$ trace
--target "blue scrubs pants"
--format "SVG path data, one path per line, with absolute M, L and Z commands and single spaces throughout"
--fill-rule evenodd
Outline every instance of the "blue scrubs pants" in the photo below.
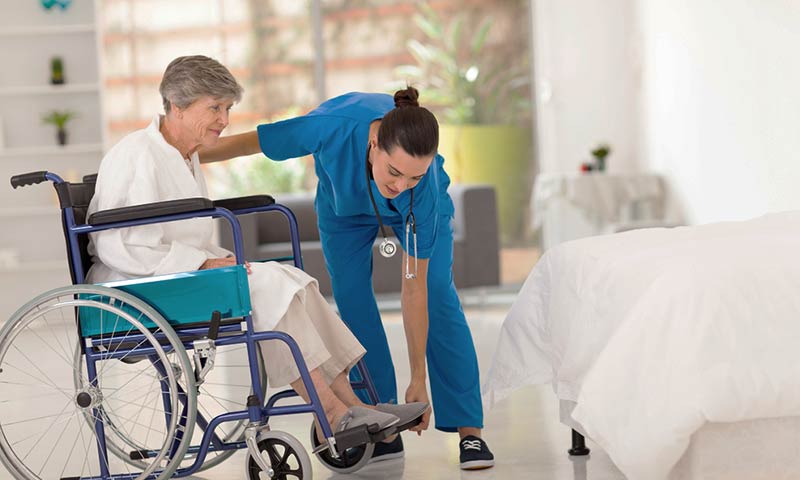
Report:
M 429 326 L 427 352 L 428 370 L 436 429 L 453 433 L 459 427 L 483 427 L 483 413 L 480 392 L 478 363 L 472 338 L 454 285 L 452 272 L 453 254 L 453 233 L 450 216 L 441 216 L 439 223 L 436 242 L 428 267 L 428 300 Z M 374 382 L 381 402 L 398 401 L 395 372 L 385 332 L 372 288 L 372 249 L 378 230 L 376 218 L 367 216 L 354 218 L 328 217 L 318 209 L 319 227 L 323 251 L 332 282 L 334 296 L 341 316 L 367 351 L 365 361 Z M 392 226 L 400 239 L 402 232 L 401 226 Z

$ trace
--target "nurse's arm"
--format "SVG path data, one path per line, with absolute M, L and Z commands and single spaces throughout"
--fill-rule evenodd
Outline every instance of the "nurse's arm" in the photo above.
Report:
M 429 402 L 426 383 L 426 350 L 428 334 L 428 302 L 427 281 L 428 259 L 419 259 L 415 279 L 405 279 L 405 261 L 403 265 L 401 275 L 403 275 L 401 295 L 401 301 L 404 327 L 408 349 L 409 360 L 411 375 L 411 381 L 406 392 L 406 402 Z M 410 430 L 419 432 L 428 428 L 430 417 L 430 408 L 423 416 L 423 422 Z M 413 257 L 410 263 L 414 263 Z
M 257 131 L 250 132 L 222 137 L 219 138 L 217 144 L 211 148 L 199 148 L 199 158 L 201 163 L 208 163 L 232 159 L 237 157 L 256 154 L 261 152 Z

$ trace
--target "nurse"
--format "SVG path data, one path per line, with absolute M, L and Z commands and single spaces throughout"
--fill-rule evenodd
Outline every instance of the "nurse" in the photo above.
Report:
M 462 470 L 493 467 L 494 457 L 481 437 L 483 422 L 477 359 L 471 335 L 452 279 L 454 206 L 448 194 L 449 178 L 443 168 L 444 159 L 438 153 L 438 122 L 432 113 L 418 104 L 418 91 L 411 86 L 392 95 L 351 93 L 328 100 L 304 116 L 258 126 L 257 131 L 221 138 L 217 147 L 199 152 L 203 163 L 262 152 L 274 161 L 313 155 L 318 182 L 315 205 L 323 251 L 332 282 L 334 296 L 341 316 L 367 351 L 365 358 L 382 402 L 397 402 L 395 371 L 372 287 L 372 246 L 377 235 L 382 235 L 381 254 L 391 256 L 398 248 L 387 236 L 391 227 L 402 249 L 402 278 L 401 305 L 409 355 L 411 381 L 405 392 L 405 402 L 428 402 L 426 379 L 429 374 L 437 430 L 460 433 L 460 463 Z M 400 436 L 389 443 L 376 445 L 375 460 L 400 457 L 404 454 Z M 415 431 L 428 429 L 430 410 Z

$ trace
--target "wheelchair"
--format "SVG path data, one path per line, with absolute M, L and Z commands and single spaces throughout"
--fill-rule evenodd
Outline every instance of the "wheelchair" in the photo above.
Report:
M 370 460 L 376 442 L 419 423 L 420 419 L 381 431 L 377 425 L 365 425 L 334 433 L 327 420 L 298 345 L 288 334 L 275 331 L 253 332 L 247 273 L 243 264 L 242 234 L 236 216 L 276 211 L 286 217 L 291 232 L 293 255 L 273 261 L 290 261 L 303 269 L 296 219 L 291 211 L 265 195 L 213 201 L 205 198 L 191 198 L 106 210 L 86 217 L 97 175 L 85 176 L 81 182 L 67 182 L 54 173 L 41 171 L 12 176 L 13 188 L 51 181 L 58 196 L 72 284 L 41 294 L 20 308 L 0 329 L 0 460 L 17 479 L 104 480 L 164 479 L 187 476 L 219 464 L 240 449 L 247 449 L 245 469 L 247 479 L 312 479 L 311 459 L 300 441 L 289 433 L 269 429 L 272 416 L 313 413 L 326 440 L 318 443 L 312 421 L 310 446 L 323 465 L 337 473 L 356 472 Z M 88 233 L 200 217 L 225 218 L 232 228 L 237 262 L 235 266 L 92 285 L 83 282 L 91 261 L 87 252 Z M 257 341 L 282 341 L 290 348 L 311 401 L 278 406 L 279 401 L 298 396 L 291 388 L 267 397 L 267 383 Z M 376 392 L 363 360 L 357 364 L 354 390 L 365 390 L 372 403 L 377 403 Z

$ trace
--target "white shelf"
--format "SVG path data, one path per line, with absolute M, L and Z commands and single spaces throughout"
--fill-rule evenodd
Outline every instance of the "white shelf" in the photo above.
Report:
M 95 32 L 95 24 L 73 24 L 70 25 L 36 26 L 10 27 L 4 27 L 0 28 L 0 37 L 17 36 L 54 35 L 69 34 L 91 33 Z
M 0 218 L 15 217 L 51 216 L 55 217 L 59 216 L 61 212 L 59 207 L 55 204 L 50 206 L 20 207 L 21 208 L 6 207 L 0 208 Z
M 49 156 L 66 155 L 90 153 L 97 153 L 101 154 L 103 150 L 103 144 L 70 144 L 72 145 L 60 146 L 22 147 L 8 148 L 0 150 L 0 158 L 6 157 L 25 156 Z
M 30 262 L 21 262 L 16 265 L 0 265 L 0 274 L 9 273 L 19 274 L 21 272 L 51 272 L 68 271 L 67 261 L 63 259 L 61 260 L 38 261 Z
M 23 86 L 0 87 L 0 96 L 31 95 L 37 95 L 87 93 L 95 93 L 99 91 L 99 84 L 64 84 L 62 85 L 45 85 Z

